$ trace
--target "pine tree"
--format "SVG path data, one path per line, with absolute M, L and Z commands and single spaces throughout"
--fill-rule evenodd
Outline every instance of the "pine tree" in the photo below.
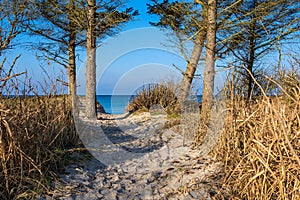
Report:
M 181 88 L 179 96 L 180 101 L 183 102 L 187 97 L 189 93 L 190 89 L 202 52 L 205 42 L 207 27 L 206 28 L 207 22 L 207 7 L 205 3 L 199 5 L 195 3 L 191 2 L 180 2 L 178 1 L 170 2 L 166 0 L 160 3 L 155 0 L 152 1 L 153 4 L 148 4 L 148 13 L 153 14 L 159 16 L 159 22 L 149 22 L 154 26 L 156 26 L 171 30 L 177 38 L 179 42 L 179 47 L 181 52 L 187 63 L 186 69 L 183 73 L 182 71 L 183 77 L 181 84 Z M 190 54 L 185 50 L 185 46 L 188 42 L 192 42 L 194 46 Z
M 132 8 L 127 8 L 123 11 L 117 11 L 124 4 L 119 1 L 102 1 L 70 0 L 71 1 L 63 0 L 58 1 L 46 0 L 39 0 L 30 4 L 32 12 L 28 17 L 30 22 L 23 24 L 32 35 L 42 36 L 42 40 L 39 44 L 35 45 L 42 54 L 41 56 L 53 61 L 65 67 L 68 71 L 69 83 L 68 82 L 70 96 L 71 96 L 73 109 L 76 109 L 76 47 L 87 46 L 88 58 L 92 55 L 91 59 L 87 61 L 87 74 L 89 74 L 89 78 L 87 78 L 87 85 L 95 85 L 92 87 L 88 86 L 87 94 L 88 98 L 87 113 L 89 117 L 95 118 L 95 89 L 96 84 L 95 73 L 96 67 L 95 63 L 96 43 L 96 38 L 102 38 L 108 35 L 113 35 L 121 24 L 130 20 L 134 16 L 138 13 Z M 88 14 L 93 7 L 93 18 Z M 95 3 L 95 6 L 88 6 Z
M 223 15 L 232 15 L 227 22 L 226 28 L 224 28 L 220 35 L 224 36 L 222 39 L 226 38 L 222 44 L 226 47 L 222 51 L 226 52 L 230 56 L 234 56 L 235 60 L 235 65 L 240 66 L 244 66 L 247 70 L 242 67 L 238 67 L 237 71 L 244 78 L 246 87 L 245 90 L 245 97 L 250 98 L 255 88 L 252 76 L 256 78 L 257 77 L 256 70 L 259 67 L 260 61 L 264 56 L 273 51 L 281 44 L 285 43 L 294 37 L 296 32 L 298 32 L 300 27 L 299 20 L 299 11 L 300 7 L 299 0 L 295 0 L 291 1 L 287 0 L 245 0 L 237 3 L 228 10 L 224 11 Z

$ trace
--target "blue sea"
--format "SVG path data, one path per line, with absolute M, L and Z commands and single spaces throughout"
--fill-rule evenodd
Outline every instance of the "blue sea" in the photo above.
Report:
M 100 103 L 104 108 L 107 113 L 114 114 L 121 114 L 125 113 L 127 106 L 132 96 L 130 95 L 97 95 L 96 98 L 96 100 L 100 102 Z
M 96 97 L 97 101 L 99 101 L 104 108 L 107 113 L 114 114 L 122 114 L 126 112 L 126 109 L 128 104 L 133 97 L 132 95 L 97 95 Z M 197 101 L 200 102 L 201 102 L 201 96 L 197 96 Z

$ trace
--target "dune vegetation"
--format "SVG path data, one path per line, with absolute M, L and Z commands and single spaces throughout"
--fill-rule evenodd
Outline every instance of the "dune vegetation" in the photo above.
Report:
M 281 71 L 271 78 L 266 79 L 267 85 L 262 85 L 254 79 L 260 91 L 258 95 L 254 96 L 249 100 L 244 98 L 236 87 L 240 82 L 233 82 L 233 76 L 229 76 L 225 91 L 227 95 L 226 103 L 227 107 L 225 124 L 219 141 L 212 153 L 223 165 L 221 177 L 213 183 L 219 188 L 219 192 L 215 197 L 219 199 L 263 199 L 298 199 L 300 195 L 300 116 L 300 83 L 297 65 L 287 70 Z M 0 184 L 1 199 L 30 198 L 49 188 L 51 182 L 57 175 L 62 167 L 68 163 L 67 153 L 81 147 L 78 137 L 76 133 L 71 111 L 71 105 L 67 95 L 50 95 L 46 96 L 17 97 L 13 98 L 1 97 L 0 102 L 0 163 L 0 176 L 2 180 Z M 160 104 L 165 108 L 168 115 L 180 117 L 179 106 L 176 97 L 176 87 L 170 83 L 150 86 L 141 90 L 129 105 L 127 109 L 148 111 L 153 105 Z M 276 95 L 268 95 L 275 90 L 279 93 Z M 195 144 L 201 144 L 201 141 L 195 141 Z
M 227 109 L 225 122 L 220 139 L 211 154 L 216 157 L 223 165 L 221 178 L 214 183 L 219 188 L 219 192 L 216 196 L 217 199 L 262 199 L 300 199 L 300 102 L 300 88 L 299 63 L 297 62 L 286 70 L 280 70 L 271 77 L 266 76 L 262 79 L 253 81 L 257 84 L 257 94 L 250 99 L 246 99 L 242 92 L 241 88 L 236 88 L 241 84 L 241 80 L 236 79 L 237 74 L 232 73 L 228 77 L 227 83 L 223 92 L 227 95 L 226 104 Z M 179 108 L 178 102 L 165 91 L 170 91 L 165 89 L 166 85 L 160 84 L 142 89 L 129 105 L 129 108 L 133 108 L 148 111 L 151 106 L 159 103 L 161 99 L 170 97 L 164 107 L 170 116 L 176 112 L 167 108 Z M 201 145 L 201 135 L 195 135 L 195 145 Z M 278 94 L 270 95 L 274 91 Z M 170 83 L 167 85 L 175 85 Z
M 160 83 L 154 84 L 146 86 L 145 86 L 140 90 L 138 90 L 134 97 L 135 98 L 132 98 L 127 107 L 127 111 L 138 111 L 140 110 L 149 111 L 153 106 L 158 105 L 162 106 L 167 114 L 169 115 L 173 114 L 177 114 L 180 112 L 180 108 L 178 98 L 177 98 L 179 90 L 179 85 L 175 83 L 172 81 L 163 81 Z
M 96 126 L 99 120 L 115 121 L 113 115 L 104 114 L 104 118 L 98 116 L 96 104 L 96 66 L 103 66 L 96 61 L 96 49 L 104 44 L 104 40 L 124 30 L 148 27 L 149 23 L 153 26 L 166 31 L 170 37 L 170 47 L 176 47 L 184 59 L 186 66 L 181 63 L 170 63 L 183 74 L 180 85 L 170 82 L 150 85 L 139 90 L 127 107 L 126 118 L 134 113 L 149 111 L 158 104 L 162 107 L 169 120 L 161 130 L 175 127 L 179 136 L 191 134 L 195 142 L 191 145 L 185 147 L 201 152 L 201 146 L 210 135 L 212 128 L 213 109 L 217 109 L 215 77 L 216 73 L 227 73 L 226 87 L 219 92 L 225 97 L 224 122 L 220 136 L 208 155 L 214 163 L 220 164 L 220 169 L 211 182 L 205 182 L 206 186 L 214 188 L 213 194 L 206 194 L 215 199 L 265 199 L 270 200 L 285 199 L 300 200 L 300 68 L 299 49 L 293 52 L 292 48 L 299 48 L 299 1 L 278 0 L 274 1 L 228 1 L 206 0 L 185 1 L 151 0 L 138 9 L 126 4 L 130 1 L 97 1 L 93 0 L 79 1 L 14 1 L 2 0 L 0 4 L 0 180 L 0 199 L 34 199 L 47 192 L 52 199 L 53 182 L 70 162 L 70 152 L 85 150 L 76 133 L 74 114 L 84 110 L 79 117 L 86 118 Z M 45 66 L 60 65 L 64 68 L 63 76 L 46 74 L 50 81 L 41 83 L 27 72 L 16 72 L 16 66 L 26 67 L 24 63 L 17 63 L 21 55 L 13 55 L 16 48 L 24 52 L 33 49 L 32 58 L 37 57 Z M 180 106 L 185 102 L 196 76 L 203 82 L 195 87 L 202 89 L 202 103 L 198 105 L 196 101 L 191 104 L 191 110 L 198 110 L 187 117 L 187 128 L 179 129 L 183 114 Z M 84 105 L 80 107 L 77 103 L 77 77 L 79 54 L 82 50 L 87 52 L 85 89 L 86 96 Z M 154 20 L 147 18 L 145 26 L 121 29 L 121 27 L 136 18 L 140 11 L 147 12 L 148 17 L 152 15 Z M 158 180 L 162 174 L 150 171 L 149 176 L 153 182 Z M 135 51 L 129 51 L 110 60 L 111 64 Z M 142 45 L 134 50 L 156 50 Z M 194 126 L 192 117 L 200 119 L 200 125 Z M 153 65 L 154 61 L 148 62 L 148 56 L 146 64 L 141 62 L 139 66 Z M 189 187 L 182 185 L 178 187 L 188 193 Z M 105 196 L 97 187 L 92 192 Z M 133 180 L 129 180 L 136 190 L 140 190 Z M 140 38 L 152 41 L 146 34 Z M 47 88 L 39 88 L 36 92 L 34 84 Z M 64 91 L 58 91 L 58 82 Z M 127 42 L 120 42 L 120 47 L 127 44 Z M 197 165 L 202 162 L 199 155 Z M 189 175 L 189 171 L 183 171 L 184 175 Z M 119 52 L 114 46 L 113 53 Z
M 67 96 L 34 96 L 36 97 L 12 98 L 0 98 L 0 195 L 0 199 L 18 199 L 23 198 L 27 199 L 36 195 L 50 187 L 49 184 L 56 176 L 62 166 L 68 163 L 68 158 L 66 153 L 76 147 L 79 147 L 79 139 L 76 134 L 71 112 L 71 107 Z
M 269 97 L 265 94 L 255 98 L 249 102 L 236 95 L 228 102 L 228 112 L 222 135 L 218 144 L 213 154 L 218 157 L 224 165 L 222 179 L 220 182 L 223 191 L 220 191 L 220 196 L 224 197 L 224 194 L 231 199 L 300 199 L 300 136 L 300 84 L 299 76 L 292 70 L 289 72 L 281 73 L 281 77 L 276 76 L 278 83 L 274 80 L 269 82 L 281 88 L 282 95 Z

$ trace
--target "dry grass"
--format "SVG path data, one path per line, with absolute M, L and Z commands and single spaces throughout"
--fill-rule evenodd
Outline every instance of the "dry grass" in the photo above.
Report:
M 283 199 L 296 200 L 300 199 L 300 94 L 299 79 L 295 76 L 293 80 L 289 79 L 289 86 L 285 85 L 283 81 L 279 87 L 282 89 L 283 94 L 279 97 L 268 97 L 265 95 L 251 102 L 246 101 L 235 97 L 228 103 L 229 112 L 222 137 L 214 153 L 224 164 L 224 175 L 221 184 L 223 189 L 218 195 L 217 199 L 222 199 L 226 198 L 233 199 Z
M 148 85 L 147 87 L 143 87 L 142 90 L 138 91 L 136 95 L 130 102 L 127 108 L 127 111 L 133 111 L 144 110 L 148 111 L 151 108 L 156 105 L 160 105 L 164 108 L 166 113 L 170 115 L 173 114 L 179 113 L 180 109 L 177 96 L 179 89 L 178 85 L 177 85 L 173 82 L 169 81 L 171 82 L 163 82 L 158 84 L 152 85 Z
M 55 173 L 64 162 L 65 149 L 71 148 L 78 145 L 79 141 L 75 131 L 75 127 L 72 119 L 70 103 L 68 103 L 66 96 L 53 96 L 51 97 L 38 97 L 7 99 L 0 98 L 0 193 L 0 199 L 10 199 L 31 198 L 45 190 L 49 187 L 50 177 L 54 177 Z

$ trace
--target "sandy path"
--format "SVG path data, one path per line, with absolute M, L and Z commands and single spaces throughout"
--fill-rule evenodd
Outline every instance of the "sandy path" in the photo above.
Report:
M 65 168 L 65 171 L 56 182 L 53 183 L 53 190 L 47 194 L 43 195 L 40 199 L 105 199 L 109 200 L 120 199 L 209 199 L 216 194 L 217 188 L 212 184 L 218 177 L 220 165 L 209 157 L 199 158 L 199 150 L 193 149 L 191 143 L 180 134 L 180 124 L 169 129 L 162 129 L 165 122 L 165 115 L 158 114 L 154 116 L 148 113 L 143 113 L 136 116 L 122 115 L 111 115 L 103 114 L 99 115 L 100 120 L 89 121 L 85 119 L 82 113 L 78 120 L 79 126 L 78 131 L 84 144 L 90 151 L 94 157 L 88 158 L 83 154 L 73 154 L 74 162 Z

